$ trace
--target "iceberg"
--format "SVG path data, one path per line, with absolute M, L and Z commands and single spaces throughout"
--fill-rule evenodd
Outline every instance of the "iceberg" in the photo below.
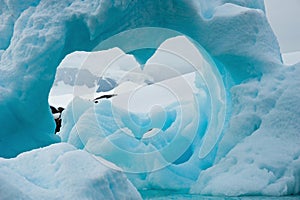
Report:
M 35 150 L 21 154 L 13 159 L 0 159 L 0 184 L 0 189 L 1 199 L 139 199 L 141 198 L 138 192 L 135 188 L 122 173 L 113 170 L 101 165 L 99 161 L 91 155 L 84 151 L 77 150 L 71 145 L 64 143 L 59 143 L 40 149 Z
M 60 141 L 54 134 L 55 126 L 47 104 L 48 95 L 54 79 L 56 68 L 61 60 L 68 54 L 76 50 L 90 51 L 101 42 L 114 35 L 123 31 L 141 27 L 161 27 L 175 30 L 192 38 L 202 45 L 210 54 L 218 59 L 227 66 L 234 78 L 239 82 L 251 76 L 261 75 L 262 73 L 270 70 L 268 63 L 277 63 L 281 60 L 277 41 L 268 23 L 263 11 L 263 2 L 252 3 L 248 1 L 242 1 L 236 4 L 229 2 L 225 4 L 220 1 L 170 1 L 145 3 L 141 1 L 119 1 L 112 3 L 108 1 L 90 1 L 50 2 L 42 1 L 14 6 L 13 1 L 3 1 L 2 5 L 7 8 L 0 12 L 5 25 L 2 32 L 6 43 L 2 48 L 1 59 L 1 115 L 0 119 L 4 125 L 1 131 L 1 156 L 12 157 L 23 151 Z M 156 28 L 149 31 L 143 32 L 137 31 L 127 40 L 103 43 L 99 49 L 118 46 L 126 52 L 135 51 L 128 44 L 134 44 L 137 38 L 148 38 L 149 47 L 146 40 L 144 47 L 156 48 L 166 39 L 174 35 L 174 33 L 160 31 L 160 34 L 155 34 Z M 222 10 L 236 10 L 240 11 L 225 17 L 218 14 Z M 21 144 L 17 142 L 18 135 L 28 142 Z M 9 18 L 10 13 L 13 13 L 14 19 Z M 227 29 L 233 25 L 236 29 Z M 251 74 L 244 73 L 251 70 Z M 161 18 L 165 19 L 162 24 Z
M 141 197 L 125 177 L 124 173 L 137 189 L 177 190 L 186 193 L 235 196 L 246 195 L 286 195 L 299 194 L 300 147 L 299 122 L 300 117 L 299 104 L 299 64 L 287 67 L 283 65 L 278 42 L 266 18 L 263 0 L 196 0 L 136 1 L 118 0 L 53 1 L 41 0 L 18 3 L 12 0 L 0 0 L 0 60 L 0 132 L 1 180 L 0 192 L 16 190 L 17 194 L 9 192 L 7 197 L 46 198 L 48 194 L 57 198 L 70 197 L 83 197 L 88 193 L 103 197 Z M 59 134 L 55 135 L 55 123 L 49 108 L 48 97 L 61 61 L 76 51 L 96 52 L 81 54 L 85 64 L 80 66 L 82 80 L 75 73 L 70 84 L 74 85 L 70 97 L 76 96 L 63 113 L 63 126 Z M 88 99 L 95 99 L 100 77 L 110 78 L 115 84 L 110 84 L 117 94 L 110 99 L 101 99 L 97 103 Z M 111 54 L 113 62 L 101 62 L 94 72 L 85 70 L 93 56 Z M 71 182 L 59 186 L 59 183 L 72 179 L 82 191 L 71 190 Z M 44 171 L 33 171 L 35 164 L 28 161 L 34 159 L 41 167 L 51 165 Z M 84 177 L 80 167 L 91 169 L 88 178 Z M 50 158 L 56 158 L 57 169 L 51 163 Z M 64 68 L 66 73 L 73 72 L 72 66 Z M 188 44 L 188 51 L 181 47 Z M 120 186 L 110 185 L 122 182 Z M 104 187 L 103 191 L 93 190 Z M 23 166 L 28 163 L 33 167 Z M 73 60 L 77 65 L 79 60 Z

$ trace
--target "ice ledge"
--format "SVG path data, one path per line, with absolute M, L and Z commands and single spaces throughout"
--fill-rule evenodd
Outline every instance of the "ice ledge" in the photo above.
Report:
M 35 150 L 21 154 L 17 157 L 12 159 L 0 159 L 0 189 L 1 199 L 89 199 L 141 199 L 140 195 L 134 187 L 121 172 L 107 168 L 92 156 L 85 151 L 77 150 L 71 145 L 64 143 L 59 143 L 40 149 Z

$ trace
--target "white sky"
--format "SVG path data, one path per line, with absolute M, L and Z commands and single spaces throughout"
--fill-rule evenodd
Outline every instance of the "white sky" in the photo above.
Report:
M 265 0 L 266 10 L 267 15 L 270 23 L 278 39 L 282 53 L 288 53 L 298 51 L 300 51 L 300 0 Z

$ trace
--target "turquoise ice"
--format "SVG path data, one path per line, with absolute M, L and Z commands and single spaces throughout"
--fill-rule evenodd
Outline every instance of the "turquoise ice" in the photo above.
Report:
M 299 130 L 300 108 L 299 104 L 300 94 L 299 64 L 287 67 L 282 64 L 279 46 L 265 15 L 263 1 L 238 0 L 203 0 L 129 1 L 123 0 L 49 1 L 45 0 L 26 2 L 20 2 L 0 0 L 0 119 L 1 123 L 0 136 L 0 154 L 2 163 L 12 166 L 23 157 L 34 156 L 36 151 L 23 153 L 40 147 L 46 147 L 46 151 L 50 154 L 60 148 L 71 148 L 62 144 L 47 146 L 54 143 L 67 142 L 92 154 L 102 168 L 104 164 L 124 172 L 137 189 L 166 189 L 205 195 L 290 195 L 299 193 L 300 145 Z M 48 96 L 54 80 L 57 67 L 66 55 L 75 51 L 107 50 L 115 47 L 119 48 L 123 53 L 132 55 L 134 67 L 140 66 L 139 70 L 131 73 L 128 80 L 143 88 L 134 92 L 136 100 L 146 91 L 176 91 L 175 95 L 166 95 L 166 99 L 171 98 L 163 104 L 140 111 L 129 103 L 125 109 L 120 99 L 127 98 L 126 93 L 111 100 L 104 100 L 96 104 L 83 98 L 76 97 L 63 114 L 64 126 L 59 136 L 54 134 L 55 124 L 48 105 Z M 169 39 L 185 37 L 208 63 L 208 68 L 202 71 L 174 58 L 168 63 L 169 57 L 158 51 Z M 16 181 L 9 182 L 9 175 L 0 180 L 9 184 L 12 190 L 17 186 L 18 178 L 27 177 L 25 172 L 32 173 L 34 169 L 24 167 L 10 172 Z M 159 61 L 166 65 L 174 65 L 173 71 L 183 75 L 166 77 L 166 73 L 158 73 L 150 67 L 151 62 Z M 183 81 L 189 89 L 185 90 L 191 98 L 174 98 L 186 96 L 180 94 L 179 79 Z M 29 182 L 40 184 L 36 180 L 45 173 L 29 178 Z M 121 61 L 125 68 L 129 70 L 128 61 Z M 0 184 L 0 191 L 9 190 Z M 1 174 L 5 174 L 7 168 L 1 168 Z M 114 78 L 119 79 L 121 74 L 114 74 Z M 58 181 L 59 177 L 53 177 L 52 181 Z M 16 174 L 18 170 L 22 172 L 20 177 Z M 127 190 L 137 192 L 131 187 Z M 144 87 L 144 83 L 153 85 Z M 147 74 L 140 78 L 141 73 Z M 88 160 L 82 157 L 82 162 Z

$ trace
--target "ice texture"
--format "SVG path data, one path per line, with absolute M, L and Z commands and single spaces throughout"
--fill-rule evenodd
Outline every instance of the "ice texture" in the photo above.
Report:
M 94 154 L 98 159 L 103 158 L 113 162 L 124 171 L 138 189 L 173 189 L 194 193 L 218 195 L 286 195 L 299 193 L 300 149 L 299 121 L 300 117 L 299 104 L 299 64 L 289 67 L 283 66 L 278 43 L 265 16 L 263 0 L 174 0 L 132 1 L 120 0 L 52 1 L 44 0 L 27 2 L 17 2 L 13 0 L 0 1 L 0 119 L 1 123 L 0 136 L 0 156 L 7 158 L 14 157 L 23 152 L 48 145 L 62 140 Z M 90 51 L 100 43 L 120 32 L 141 27 L 151 27 L 145 33 L 139 29 L 133 32 L 132 37 L 122 41 L 104 43 L 98 51 L 118 47 L 124 52 L 133 54 L 138 62 L 151 74 L 151 69 L 147 69 L 147 64 L 151 63 L 157 48 L 167 39 L 184 34 L 198 48 L 204 48 L 209 56 L 216 64 L 215 74 L 221 73 L 222 79 L 215 79 L 225 85 L 227 98 L 226 123 L 220 137 L 219 132 L 211 132 L 201 135 L 211 122 L 219 126 L 218 114 L 223 112 L 222 102 L 217 97 L 207 102 L 209 87 L 216 88 L 221 85 L 214 82 L 208 82 L 208 87 L 201 87 L 204 83 L 200 76 L 188 74 L 179 78 L 188 78 L 192 93 L 189 98 L 178 101 L 168 101 L 145 112 L 123 109 L 121 95 L 113 101 L 101 100 L 98 104 L 76 97 L 63 114 L 63 129 L 59 136 L 54 134 L 55 124 L 48 105 L 48 94 L 53 83 L 57 67 L 64 57 L 73 51 Z M 79 161 L 60 175 L 75 179 L 79 172 L 70 170 L 82 164 L 76 156 L 89 160 L 88 154 L 59 144 L 47 148 L 23 154 L 11 160 L 1 159 L 1 167 L 6 173 L 0 173 L 5 183 L 0 186 L 1 190 L 10 191 L 20 188 L 19 193 L 8 193 L 12 195 L 27 196 L 27 188 L 31 188 L 35 195 L 48 195 L 35 186 L 40 182 L 28 183 L 32 180 L 44 181 L 41 177 L 46 179 L 49 186 L 61 177 L 48 175 L 56 169 L 52 167 L 36 175 L 31 168 L 21 165 L 23 156 L 26 164 L 35 165 L 27 161 L 34 154 L 51 152 L 71 162 Z M 151 90 L 156 91 L 160 84 L 154 84 L 138 90 L 143 94 L 152 95 Z M 132 49 L 134 45 L 143 43 L 146 38 L 152 42 L 150 47 L 143 50 Z M 177 34 L 158 34 L 153 26 L 175 30 Z M 170 79 L 165 83 L 176 91 L 178 79 Z M 24 180 L 18 173 L 6 166 L 28 173 Z M 63 146 L 62 151 L 53 152 L 49 149 Z M 50 159 L 41 155 L 36 160 L 42 164 L 44 159 Z M 164 150 L 162 145 L 173 144 L 170 149 Z M 69 156 L 63 149 L 73 149 Z M 209 105 L 219 109 L 214 113 Z M 83 194 L 72 191 L 68 195 Z M 94 166 L 93 161 L 85 167 Z M 137 152 L 129 157 L 128 152 Z M 167 57 L 163 55 L 159 60 L 163 60 Z M 112 179 L 119 176 L 114 173 Z M 70 165 L 62 160 L 62 164 Z M 100 177 L 100 182 L 106 180 Z
M 300 71 L 300 64 L 290 67 L 284 67 L 270 75 L 264 75 L 261 80 L 252 80 L 246 83 L 232 87 L 232 99 L 233 103 L 232 116 L 230 120 L 229 125 L 220 143 L 214 166 L 200 173 L 197 183 L 192 187 L 191 192 L 196 193 L 215 195 L 269 195 L 276 196 L 294 194 L 300 193 L 300 178 L 299 174 L 300 164 L 300 136 L 299 132 L 300 128 L 299 120 L 300 114 L 299 104 L 300 94 L 299 88 L 300 80 L 297 75 Z
M 96 158 L 84 151 L 78 150 L 66 143 L 54 144 L 44 148 L 35 150 L 21 154 L 12 159 L 0 159 L 0 189 L 1 199 L 92 199 L 140 199 L 140 195 L 135 188 L 122 173 L 108 168 L 100 163 Z
M 50 1 L 42 0 L 31 3 L 25 3 L 17 4 L 13 1 L 1 1 L 1 14 L 4 26 L 1 26 L 1 33 L 3 42 L 1 48 L 1 61 L 0 108 L 1 112 L 0 119 L 3 125 L 1 131 L 1 156 L 12 157 L 23 151 L 60 141 L 54 134 L 54 122 L 49 110 L 47 101 L 49 92 L 54 79 L 56 68 L 60 62 L 67 54 L 77 50 L 90 50 L 103 40 L 121 31 L 141 27 L 162 27 L 173 29 L 189 36 L 198 42 L 213 56 L 227 66 L 235 79 L 239 82 L 250 76 L 260 75 L 268 71 L 273 67 L 267 64 L 280 62 L 280 55 L 277 41 L 268 23 L 263 10 L 263 0 L 254 3 L 250 1 L 190 1 L 176 0 L 143 2 L 145 1 L 96 1 L 92 0 L 86 1 Z M 153 46 L 157 48 L 169 35 L 157 37 L 153 34 Z M 124 49 L 126 44 L 119 43 L 106 48 L 117 46 Z M 224 16 L 219 14 L 233 10 L 235 13 Z M 252 70 L 250 74 L 245 72 Z M 137 32 L 136 38 L 140 37 Z M 21 139 L 26 142 L 20 143 Z
M 286 195 L 299 193 L 299 158 L 300 154 L 299 141 L 299 124 L 297 120 L 300 113 L 297 107 L 300 96 L 296 88 L 300 80 L 297 76 L 300 66 L 284 67 L 278 65 L 278 70 L 270 74 L 266 74 L 260 79 L 254 79 L 232 87 L 230 92 L 232 107 L 230 111 L 231 116 L 224 130 L 222 139 L 217 143 L 217 147 L 206 157 L 199 159 L 199 151 L 203 143 L 203 131 L 207 128 L 209 112 L 209 105 L 206 91 L 202 89 L 203 82 L 193 74 L 189 74 L 147 86 L 125 96 L 121 95 L 111 100 L 104 100 L 95 105 L 86 100 L 75 99 L 66 110 L 64 118 L 69 119 L 75 116 L 79 120 L 71 127 L 68 121 L 64 125 L 61 133 L 62 140 L 84 149 L 98 156 L 103 157 L 121 167 L 137 188 L 163 189 L 188 191 L 191 186 L 191 193 L 210 195 L 226 195 L 230 196 L 243 195 Z M 175 93 L 178 84 L 186 92 L 181 81 L 182 77 L 193 87 L 192 94 L 176 92 L 177 96 L 183 96 L 180 105 L 172 104 L 172 98 L 168 99 L 171 95 L 167 95 L 167 91 L 160 90 L 161 84 Z M 170 153 L 162 152 L 152 157 L 151 153 L 169 143 L 173 145 L 168 146 Z M 88 106 L 83 115 L 79 112 L 80 118 L 76 116 L 78 112 L 73 108 L 78 108 Z M 183 136 L 178 143 L 174 141 L 172 134 L 178 134 Z M 145 101 L 152 105 L 158 102 L 161 108 L 153 106 L 148 108 Z M 194 95 L 197 99 L 197 106 L 190 97 Z M 130 99 L 135 99 L 134 107 L 130 106 Z M 142 158 L 131 154 L 144 153 Z M 193 135 L 195 128 L 198 128 L 197 135 Z M 157 59 L 164 59 L 165 57 L 157 55 Z M 191 146 L 184 146 L 185 140 Z M 126 110 L 121 110 L 122 105 Z M 165 125 L 159 124 L 163 121 Z

